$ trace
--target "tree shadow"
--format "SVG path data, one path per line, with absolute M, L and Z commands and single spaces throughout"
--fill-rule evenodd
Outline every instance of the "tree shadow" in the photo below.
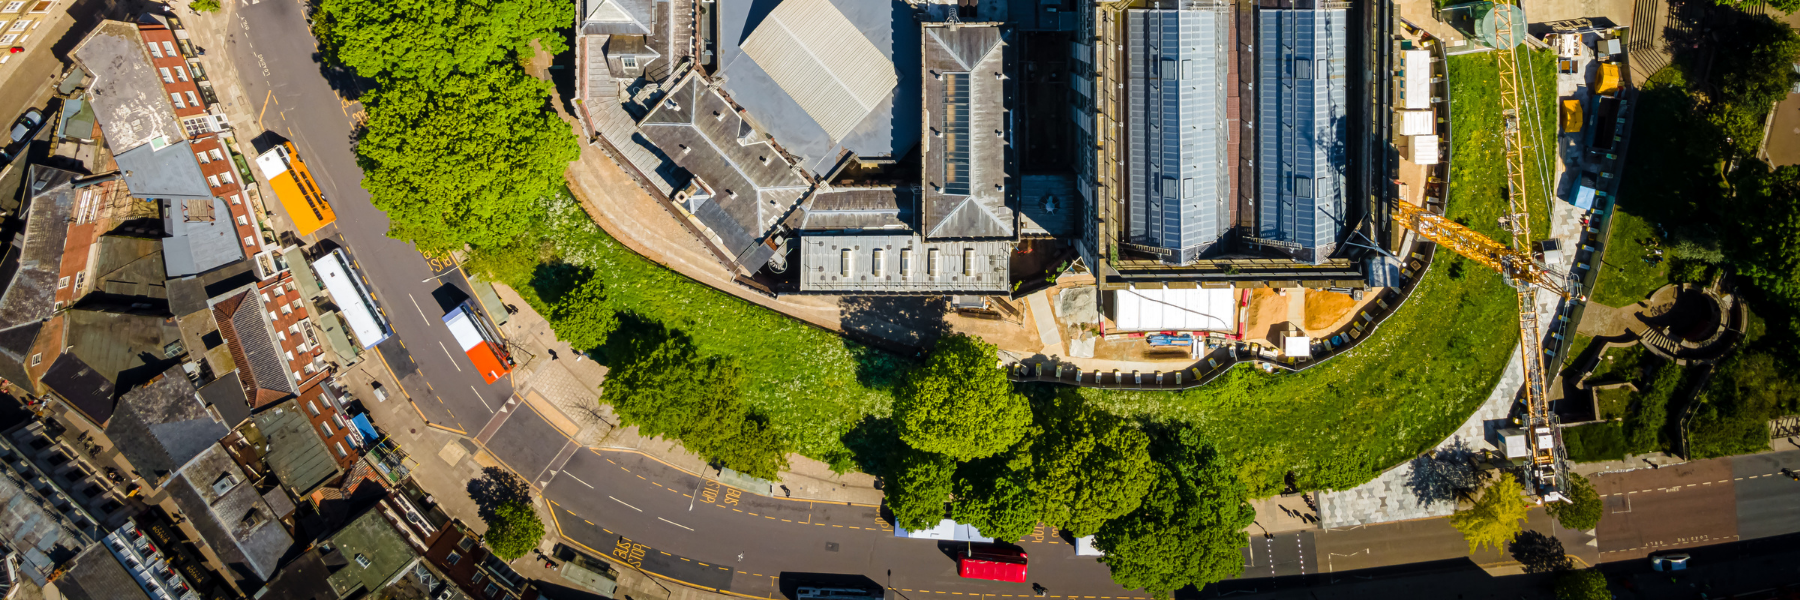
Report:
M 884 417 L 865 416 L 858 424 L 839 438 L 848 451 L 844 456 L 831 456 L 828 461 L 834 471 L 843 472 L 853 469 L 877 476 L 876 488 L 881 490 L 884 478 L 889 477 L 888 468 L 896 451 L 904 445 L 899 441 L 896 425 L 892 418 Z
M 1526 574 L 1550 573 L 1572 569 L 1572 562 L 1566 554 L 1560 539 L 1535 531 L 1528 530 L 1520 533 L 1509 545 L 1508 550 L 1512 557 L 1523 565 Z
M 496 466 L 484 468 L 482 478 L 470 480 L 466 488 L 470 498 L 476 503 L 481 517 L 485 520 L 492 520 L 497 508 L 515 502 L 521 502 L 529 504 L 531 500 L 531 490 L 525 481 L 506 469 Z
M 1452 445 L 1415 458 L 1412 462 L 1413 470 L 1406 484 L 1422 506 L 1443 502 L 1454 502 L 1479 487 L 1483 477 L 1475 468 L 1472 460 L 1477 454 L 1464 440 L 1456 439 Z
M 843 311 L 842 326 L 847 333 L 852 332 L 858 335 L 921 350 L 926 348 L 951 330 L 944 317 L 951 310 L 945 296 L 853 296 L 845 298 L 839 303 Z

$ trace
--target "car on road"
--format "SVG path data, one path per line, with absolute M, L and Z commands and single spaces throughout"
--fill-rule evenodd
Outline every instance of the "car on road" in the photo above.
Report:
M 961 552 L 957 554 L 958 575 L 965 578 L 1017 583 L 1025 583 L 1027 576 L 1027 553 L 1019 549 L 991 544 L 975 544 L 971 543 Z
M 1686 570 L 1690 556 L 1685 553 L 1659 555 L 1650 557 L 1652 567 L 1654 571 L 1661 572 L 1669 572 Z
M 16 121 L 11 131 L 10 139 L 12 143 L 21 142 L 28 138 L 35 128 L 43 122 L 42 113 L 34 108 L 29 110 Z

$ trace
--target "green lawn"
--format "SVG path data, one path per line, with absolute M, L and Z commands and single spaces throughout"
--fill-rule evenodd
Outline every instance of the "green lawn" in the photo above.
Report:
M 1604 262 L 1590 297 L 1592 302 L 1613 307 L 1628 307 L 1645 298 L 1668 282 L 1668 261 L 1652 264 L 1644 259 L 1652 255 L 1649 246 L 1643 243 L 1647 239 L 1661 237 L 1652 225 L 1626 202 L 1621 202 L 1616 212 L 1612 215 L 1609 242 L 1604 254 Z
M 1642 381 L 1644 362 L 1649 352 L 1640 344 L 1626 347 L 1616 347 L 1608 349 L 1600 358 L 1588 380 L 1592 383 L 1636 382 L 1641 386 L 1645 383 Z
M 1510 237 L 1501 230 L 1498 219 L 1507 213 L 1504 141 L 1497 133 L 1504 129 L 1495 60 L 1490 52 L 1448 58 L 1451 101 L 1451 196 L 1447 216 L 1501 242 L 1510 244 Z M 1534 239 L 1548 238 L 1550 206 L 1558 201 L 1545 184 L 1553 169 L 1557 121 L 1554 54 L 1519 49 L 1520 68 L 1536 71 L 1538 119 L 1523 118 L 1526 127 L 1539 133 L 1527 139 L 1535 153 L 1527 163 L 1526 190 Z
M 567 195 L 553 201 L 541 241 L 495 254 L 476 254 L 469 267 L 489 271 L 522 294 L 536 311 L 547 311 L 546 297 L 554 298 L 584 276 L 604 279 L 609 302 L 617 309 L 690 336 L 702 353 L 736 356 L 744 367 L 743 400 L 792 441 L 797 452 L 844 467 L 851 467 L 851 453 L 843 438 L 867 416 L 885 417 L 890 410 L 892 377 L 907 366 L 892 354 L 847 341 L 842 337 L 722 292 L 653 263 L 618 242 L 595 225 Z
M 1233 463 L 1257 496 L 1279 493 L 1290 470 L 1304 489 L 1347 489 L 1442 442 L 1489 395 L 1517 342 L 1515 293 L 1485 266 L 1442 252 L 1404 307 L 1358 348 L 1301 373 L 1273 375 L 1241 366 L 1206 387 L 1179 393 L 1160 393 L 1083 390 L 1086 395 L 1116 412 L 1152 418 L 1194 421 Z M 1453 167 L 1446 215 L 1490 235 L 1499 235 L 1498 217 L 1506 212 L 1500 137 L 1492 134 L 1501 127 L 1492 55 L 1451 57 L 1453 140 Z M 1553 62 L 1547 53 L 1528 53 L 1539 72 L 1542 146 L 1547 149 L 1554 135 Z M 1533 211 L 1534 230 L 1547 235 L 1548 214 L 1537 201 Z
M 1616 422 L 1590 424 L 1563 429 L 1564 444 L 1570 460 L 1577 462 L 1593 462 L 1624 459 L 1626 452 L 1626 441 L 1621 424 Z
M 1624 418 L 1628 413 L 1630 404 L 1634 394 L 1629 388 L 1620 387 L 1594 390 L 1599 412 L 1599 418 L 1604 419 Z

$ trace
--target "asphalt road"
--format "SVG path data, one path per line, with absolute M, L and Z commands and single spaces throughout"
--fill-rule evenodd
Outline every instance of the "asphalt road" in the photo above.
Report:
M 444 261 L 430 262 L 408 243 L 386 237 L 389 218 L 371 205 L 369 193 L 361 187 L 362 174 L 351 148 L 352 129 L 361 106 L 342 99 L 331 83 L 345 78 L 324 72 L 316 59 L 317 51 L 301 3 L 288 0 L 259 0 L 252 4 L 234 6 L 236 21 L 224 50 L 237 66 L 246 95 L 257 103 L 258 123 L 236 123 L 241 139 L 246 141 L 268 131 L 294 142 L 338 215 L 334 236 L 346 244 L 372 288 L 396 336 L 378 346 L 379 354 L 428 423 L 468 433 L 479 430 L 512 395 L 512 382 L 506 378 L 489 386 L 473 368 L 441 320 L 444 311 L 472 293 L 457 267 Z

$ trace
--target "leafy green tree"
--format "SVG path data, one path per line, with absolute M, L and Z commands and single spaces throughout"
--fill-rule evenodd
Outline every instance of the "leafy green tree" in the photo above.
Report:
M 764 418 L 750 413 L 740 396 L 743 371 L 735 359 L 726 357 L 700 357 L 685 337 L 664 332 L 641 339 L 629 357 L 609 372 L 600 400 L 613 406 L 623 425 L 637 426 L 643 435 L 679 439 L 687 448 L 720 465 L 758 477 L 773 478 L 786 467 L 787 441 L 770 427 Z
M 488 529 L 483 541 L 495 554 L 508 561 L 518 558 L 537 547 L 545 532 L 545 527 L 533 506 L 529 502 L 514 500 L 501 505 L 493 510 L 487 521 Z
M 571 3 L 552 0 L 321 0 L 314 30 L 329 55 L 339 64 L 355 69 L 359 75 L 379 80 L 404 79 L 435 81 L 448 77 L 454 72 L 477 73 L 494 64 L 513 63 L 532 54 L 529 43 L 535 39 L 550 54 L 560 53 L 568 48 L 558 30 L 573 20 Z
M 941 455 L 908 448 L 899 451 L 890 476 L 890 485 L 886 486 L 886 501 L 889 511 L 895 516 L 895 526 L 908 529 L 922 529 L 936 526 L 945 516 L 945 503 L 949 498 L 956 466 L 954 461 Z
M 1192 426 L 1182 426 L 1172 442 L 1158 445 L 1168 449 L 1158 453 L 1162 463 L 1154 466 L 1154 486 L 1137 510 L 1106 523 L 1096 535 L 1096 545 L 1107 554 L 1100 560 L 1110 567 L 1113 579 L 1123 587 L 1142 589 L 1162 599 L 1187 586 L 1201 587 L 1241 573 L 1243 564 L 1239 550 L 1244 540 L 1243 530 L 1255 519 L 1255 512 L 1245 501 L 1248 490 L 1210 446 L 1203 443 Z
M 209 13 L 216 12 L 221 9 L 220 0 L 194 0 L 189 4 L 189 8 L 195 11 Z
M 1022 437 L 1032 420 L 1027 399 L 1013 391 L 1013 386 L 997 363 L 996 347 L 967 334 L 952 334 L 939 340 L 925 363 L 910 374 L 896 394 L 894 412 L 901 439 L 914 448 L 943 455 L 959 461 L 992 456 L 1010 447 Z
M 1029 489 L 1032 461 L 1028 444 L 1022 442 L 1009 451 L 990 457 L 963 463 L 956 468 L 954 482 L 955 501 L 949 517 L 959 522 L 975 526 L 985 536 L 1012 543 L 1034 531 L 1039 515 L 1037 503 Z
M 370 119 L 355 148 L 373 204 L 391 218 L 390 236 L 411 241 L 427 254 L 459 249 L 466 245 L 503 246 L 530 232 L 543 211 L 541 204 L 563 186 L 562 173 L 580 154 L 569 126 L 544 108 L 551 84 L 527 76 L 514 66 L 496 66 L 431 80 L 400 80 L 387 83 L 365 97 Z
M 1561 572 L 1554 580 L 1553 589 L 1555 596 L 1560 600 L 1610 600 L 1614 597 L 1609 590 L 1604 575 L 1596 569 L 1581 569 Z
M 1565 495 L 1572 502 L 1552 502 L 1547 504 L 1546 511 L 1565 528 L 1580 531 L 1594 529 L 1600 521 L 1604 512 L 1602 501 L 1590 482 L 1578 474 L 1571 472 L 1567 474 L 1569 485 Z
M 552 307 L 549 321 L 558 338 L 568 343 L 578 351 L 587 351 L 601 346 L 618 325 L 617 316 L 608 300 L 604 282 L 595 276 L 584 281 L 558 299 Z
M 1473 504 L 1468 510 L 1460 511 L 1450 516 L 1451 524 L 1463 535 L 1470 545 L 1470 552 L 1474 553 L 1484 546 L 1492 546 L 1497 549 L 1504 549 L 1520 532 L 1530 506 L 1524 496 L 1521 484 L 1513 476 L 1503 475 L 1497 478 Z
M 1144 432 L 1121 418 L 1089 405 L 1080 397 L 1064 390 L 1046 401 L 1042 420 L 1046 428 L 1034 443 L 1034 472 L 1030 489 L 1041 505 L 1043 522 L 1065 529 L 1077 537 L 1093 534 L 1107 521 L 1135 510 L 1149 489 L 1155 474 L 1148 450 L 1149 438 Z

